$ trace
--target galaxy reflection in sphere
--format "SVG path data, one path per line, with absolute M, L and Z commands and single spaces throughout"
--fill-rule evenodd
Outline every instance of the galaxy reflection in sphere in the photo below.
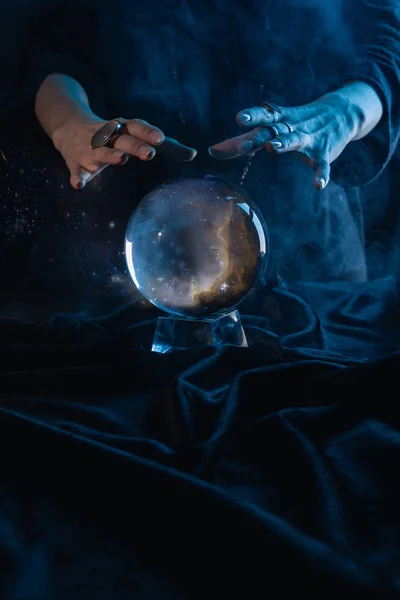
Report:
M 192 317 L 202 317 L 222 314 L 237 306 L 257 284 L 265 269 L 269 251 L 267 230 L 261 215 L 239 188 L 218 178 L 208 176 L 203 178 L 181 178 L 169 181 L 156 188 L 144 198 L 132 215 L 127 228 L 125 242 L 126 260 L 130 274 L 137 288 L 145 298 L 162 310 L 175 316 Z

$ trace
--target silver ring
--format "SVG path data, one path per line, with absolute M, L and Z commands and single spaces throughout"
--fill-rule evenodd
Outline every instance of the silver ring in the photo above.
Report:
M 279 129 L 275 126 L 271 125 L 267 125 L 269 126 L 266 126 L 266 129 L 270 131 L 273 137 L 271 138 L 273 139 L 277 138 L 280 134 L 280 133 Z
M 261 103 L 261 107 L 262 107 L 272 114 L 273 123 L 274 122 L 278 122 L 283 113 L 280 109 L 273 104 L 265 102 Z
M 294 132 L 294 128 L 288 123 L 283 121 L 279 122 L 283 125 L 287 126 L 288 128 L 290 133 L 293 133 Z

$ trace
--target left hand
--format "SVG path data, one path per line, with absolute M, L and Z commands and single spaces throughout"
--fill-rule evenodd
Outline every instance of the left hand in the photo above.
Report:
M 358 113 L 353 104 L 339 93 L 332 92 L 304 106 L 292 107 L 276 107 L 275 118 L 273 112 L 263 107 L 256 107 L 241 111 L 236 117 L 238 124 L 250 131 L 236 137 L 221 142 L 209 148 L 210 155 L 219 159 L 230 159 L 256 152 L 264 148 L 270 153 L 279 154 L 294 152 L 306 161 L 314 170 L 313 186 L 321 191 L 328 184 L 330 177 L 330 165 L 356 136 L 360 126 Z M 277 136 L 270 127 L 276 128 Z M 286 123 L 291 125 L 292 133 Z

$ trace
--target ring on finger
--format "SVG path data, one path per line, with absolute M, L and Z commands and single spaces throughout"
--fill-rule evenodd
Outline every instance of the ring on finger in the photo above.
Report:
M 113 119 L 99 128 L 91 138 L 91 149 L 97 149 L 101 147 L 108 147 L 112 148 L 116 140 L 125 132 L 126 126 L 124 122 L 120 119 Z
M 279 128 L 273 125 L 270 125 L 265 128 L 271 133 L 273 139 L 277 138 L 280 134 Z
M 268 111 L 272 116 L 273 122 L 278 122 L 283 113 L 282 112 L 275 104 L 270 103 L 266 102 L 261 102 L 261 107 Z
M 265 128 L 271 133 L 272 137 L 272 139 L 274 139 L 278 137 L 282 134 L 293 133 L 294 129 L 289 123 L 281 121 L 278 125 L 270 125 Z M 284 131 L 282 128 L 282 124 L 286 127 L 288 131 Z
M 285 125 L 288 129 L 290 134 L 294 132 L 294 130 L 293 126 L 288 123 L 285 121 L 281 121 L 281 125 Z

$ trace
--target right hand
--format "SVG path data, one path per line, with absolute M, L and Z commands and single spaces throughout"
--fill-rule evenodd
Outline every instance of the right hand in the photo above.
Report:
M 56 148 L 62 155 L 70 172 L 70 184 L 76 190 L 81 189 L 109 165 L 125 165 L 130 156 L 145 161 L 153 160 L 158 148 L 162 146 L 162 154 L 166 156 L 170 154 L 173 159 L 185 162 L 193 160 L 197 154 L 195 150 L 181 144 L 177 141 L 166 137 L 160 129 L 140 119 L 124 120 L 127 132 L 119 137 L 115 142 L 113 148 L 103 147 L 94 150 L 90 148 L 92 136 L 106 121 L 94 115 L 91 117 L 74 117 L 58 128 L 52 135 L 53 142 Z

